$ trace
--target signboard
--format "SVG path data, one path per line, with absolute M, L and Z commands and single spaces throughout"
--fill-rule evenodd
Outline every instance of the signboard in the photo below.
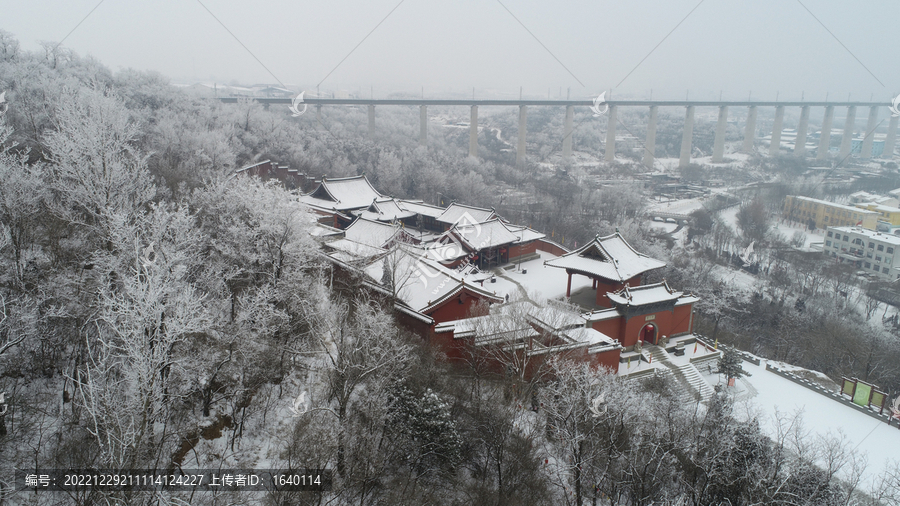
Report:
M 856 384 L 856 381 L 845 378 L 842 378 L 842 383 L 841 394 L 852 398 L 853 396 Z
M 861 406 L 868 406 L 870 399 L 872 391 L 872 386 L 861 381 L 858 381 L 852 402 Z
M 648 321 L 655 320 L 656 315 L 654 314 L 649 315 L 645 316 L 645 321 Z

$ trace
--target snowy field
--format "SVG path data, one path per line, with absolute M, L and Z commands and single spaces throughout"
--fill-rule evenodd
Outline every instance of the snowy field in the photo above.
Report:
M 646 212 L 651 215 L 653 211 L 665 213 L 669 213 L 687 215 L 696 210 L 702 208 L 706 199 L 702 198 L 692 198 L 690 199 L 686 199 L 663 202 L 659 202 L 649 205 Z
M 836 437 L 845 440 L 847 449 L 854 454 L 867 456 L 868 462 L 862 481 L 863 489 L 872 489 L 877 479 L 892 462 L 900 462 L 900 428 L 895 424 L 890 426 L 827 397 L 766 370 L 766 361 L 762 359 L 760 367 L 744 361 L 743 366 L 752 376 L 739 379 L 737 385 L 729 389 L 735 396 L 735 413 L 746 418 L 755 417 L 759 419 L 762 430 L 774 438 L 778 436 L 779 416 L 783 418 L 800 415 L 802 419 L 802 432 L 807 434 L 807 440 L 828 437 Z M 723 376 L 701 371 L 712 386 L 725 381 Z M 781 363 L 771 362 L 774 367 L 780 367 Z
M 824 243 L 824 230 L 818 229 L 814 231 L 810 231 L 800 223 L 784 220 L 777 216 L 772 225 L 775 229 L 782 234 L 789 240 L 790 240 L 797 231 L 805 234 L 806 238 L 803 248 L 810 248 L 811 243 Z M 719 214 L 720 218 L 734 230 L 738 231 L 736 214 L 739 212 L 739 206 L 735 206 L 724 210 Z

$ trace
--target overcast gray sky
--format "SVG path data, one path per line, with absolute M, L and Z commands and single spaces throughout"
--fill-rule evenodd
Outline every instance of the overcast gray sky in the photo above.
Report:
M 754 99 L 799 99 L 802 91 L 808 99 L 845 98 L 887 100 L 900 91 L 900 64 L 897 57 L 897 3 L 886 0 L 855 2 L 832 0 L 704 0 L 654 0 L 553 2 L 532 0 L 403 0 L 341 0 L 310 2 L 279 0 L 202 0 L 203 4 L 270 70 L 271 74 L 221 26 L 197 0 L 105 0 L 62 44 L 80 54 L 93 56 L 114 70 L 128 67 L 157 71 L 177 82 L 207 81 L 253 83 L 276 82 L 313 88 L 321 81 L 323 90 L 375 91 L 376 98 L 392 91 L 425 91 L 426 96 L 443 96 L 451 92 L 517 96 L 520 85 L 526 96 L 556 96 L 570 87 L 573 98 L 592 96 L 605 89 L 614 89 L 613 98 L 635 97 L 672 98 L 709 98 L 744 99 L 752 89 Z M 38 41 L 61 41 L 97 4 L 99 0 L 0 0 L 0 28 L 13 33 L 27 50 L 38 49 Z M 397 9 L 354 51 L 350 52 L 393 8 Z

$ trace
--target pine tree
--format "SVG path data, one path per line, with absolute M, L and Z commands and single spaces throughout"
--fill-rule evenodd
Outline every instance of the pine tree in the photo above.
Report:
M 719 361 L 718 367 L 715 373 L 724 374 L 729 382 L 733 378 L 738 379 L 745 376 L 750 376 L 749 372 L 748 372 L 742 368 L 742 358 L 735 348 L 731 347 L 723 347 L 723 354 Z

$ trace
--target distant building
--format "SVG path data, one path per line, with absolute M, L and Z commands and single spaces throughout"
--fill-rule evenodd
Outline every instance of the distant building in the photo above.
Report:
M 811 228 L 825 228 L 831 226 L 860 226 L 867 229 L 875 230 L 879 213 L 854 207 L 802 196 L 786 196 L 783 211 L 784 217 L 790 220 L 800 222 Z
M 897 195 L 892 194 L 889 196 L 883 196 L 863 191 L 858 191 L 849 195 L 850 202 L 853 204 L 868 203 L 873 203 L 891 207 L 898 207 L 900 204 L 900 200 Z
M 891 228 L 900 226 L 900 208 L 892 206 L 884 205 L 872 202 L 854 204 L 857 208 L 864 209 L 878 213 L 878 221 L 887 223 Z
M 842 262 L 849 262 L 857 268 L 870 275 L 886 281 L 892 281 L 900 279 L 900 236 L 882 233 L 857 227 L 828 227 L 822 252 L 825 256 L 835 258 Z
M 881 140 L 873 139 L 872 144 L 872 148 L 871 157 L 879 157 L 883 154 L 884 150 L 885 141 Z M 852 139 L 851 148 L 851 155 L 860 155 L 862 150 L 864 139 L 860 138 L 856 139 Z

